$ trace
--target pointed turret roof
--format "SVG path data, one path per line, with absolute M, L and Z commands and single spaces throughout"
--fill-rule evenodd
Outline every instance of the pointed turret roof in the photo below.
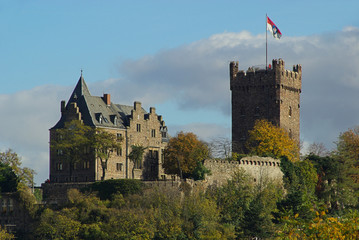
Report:
M 91 96 L 91 95 L 85 82 L 83 76 L 81 71 L 81 75 L 75 88 L 68 102 L 69 105 L 72 102 L 77 102 L 80 97 L 83 96 Z

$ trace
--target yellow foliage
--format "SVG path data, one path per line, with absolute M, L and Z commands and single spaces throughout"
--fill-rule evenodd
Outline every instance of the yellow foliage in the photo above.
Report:
M 254 126 L 253 130 L 249 131 L 249 138 L 246 145 L 249 150 L 252 154 L 256 154 L 260 156 L 272 156 L 278 158 L 285 156 L 291 161 L 295 161 L 299 159 L 299 147 L 297 142 L 289 137 L 289 134 L 283 129 L 275 126 L 266 120 L 262 119 L 263 120 L 257 120 Z

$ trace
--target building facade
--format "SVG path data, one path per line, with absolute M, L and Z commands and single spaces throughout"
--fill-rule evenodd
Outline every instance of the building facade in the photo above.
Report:
M 101 97 L 91 95 L 82 75 L 82 74 L 67 104 L 65 101 L 61 101 L 61 118 L 54 127 L 50 129 L 50 182 L 54 183 L 73 182 L 92 182 L 101 180 L 102 174 L 102 166 L 93 149 L 84 149 L 81 161 L 73 165 L 73 166 L 65 160 L 61 150 L 52 148 L 51 143 L 57 137 L 56 130 L 64 127 L 66 122 L 74 120 L 78 120 L 90 127 L 103 129 L 117 136 L 121 141 L 121 147 L 113 150 L 108 161 L 105 179 L 122 179 L 126 178 L 135 179 L 150 180 L 167 179 L 162 167 L 163 159 L 163 151 L 167 144 L 169 138 L 166 125 L 161 116 L 157 114 L 155 108 L 151 107 L 148 113 L 142 107 L 140 102 L 134 102 L 134 106 L 130 106 L 112 103 L 110 94 L 105 94 Z M 128 157 L 131 151 L 133 145 L 146 147 L 144 157 L 141 162 L 134 164 Z
M 281 59 L 273 60 L 271 65 L 266 69 L 261 69 L 249 68 L 247 71 L 239 70 L 238 62 L 230 62 L 230 87 L 232 94 L 232 142 L 233 152 L 248 153 L 245 144 L 248 138 L 248 131 L 252 130 L 257 119 L 265 119 L 287 131 L 290 137 L 299 143 L 300 137 L 300 100 L 302 73 L 302 69 L 300 65 L 294 65 L 292 71 L 286 70 L 284 61 Z

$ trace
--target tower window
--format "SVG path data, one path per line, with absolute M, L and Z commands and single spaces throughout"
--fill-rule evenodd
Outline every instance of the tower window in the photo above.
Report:
M 136 127 L 137 132 L 141 132 L 141 124 L 137 124 Z
M 289 107 L 289 117 L 293 116 L 292 115 L 292 109 L 290 105 Z
M 151 137 L 156 137 L 156 131 L 157 130 L 153 129 L 151 131 Z
M 245 115 L 245 110 L 243 106 L 240 110 L 240 114 L 243 118 Z
M 260 111 L 259 107 L 256 107 L 255 110 L 254 114 L 255 116 L 259 116 L 260 115 Z

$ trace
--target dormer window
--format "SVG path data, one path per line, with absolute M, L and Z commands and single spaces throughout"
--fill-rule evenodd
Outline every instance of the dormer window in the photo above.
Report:
M 102 114 L 100 114 L 99 118 L 99 122 L 101 125 L 103 121 L 103 117 Z
M 118 125 L 117 124 L 118 119 L 117 116 L 114 116 L 114 120 L 113 121 L 114 125 Z

